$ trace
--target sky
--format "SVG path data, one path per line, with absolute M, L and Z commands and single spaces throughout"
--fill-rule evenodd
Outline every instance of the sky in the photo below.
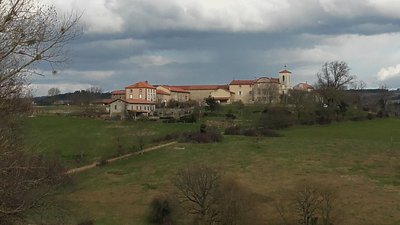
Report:
M 31 80 L 34 95 L 46 95 L 49 88 L 56 87 L 65 93 L 94 86 L 99 87 L 104 91 L 116 90 L 137 82 L 146 80 L 153 84 L 226 84 L 235 79 L 252 79 L 263 76 L 276 77 L 285 65 L 292 73 L 293 83 L 306 82 L 313 84 L 316 80 L 316 75 L 324 63 L 337 60 L 346 62 L 351 69 L 350 73 L 366 83 L 368 88 L 376 88 L 384 85 L 390 88 L 400 88 L 400 0 L 155 0 L 40 0 L 46 4 L 53 4 L 60 13 L 78 12 L 82 13 L 81 24 L 83 31 L 82 36 L 68 45 L 70 61 L 60 69 L 56 75 L 52 75 L 51 71 L 45 71 L 46 76 L 33 76 Z

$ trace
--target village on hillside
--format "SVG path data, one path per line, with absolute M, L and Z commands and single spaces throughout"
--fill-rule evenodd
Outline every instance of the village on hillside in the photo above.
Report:
M 214 99 L 220 104 L 230 104 L 234 102 L 240 102 L 244 104 L 265 103 L 278 103 L 284 100 L 291 89 L 306 91 L 308 92 L 313 90 L 312 86 L 306 83 L 300 83 L 292 87 L 292 72 L 284 68 L 279 74 L 279 78 L 260 77 L 253 80 L 232 80 L 228 85 L 153 85 L 146 81 L 142 81 L 125 87 L 125 90 L 118 90 L 111 92 L 112 100 L 108 101 L 110 116 L 114 117 L 118 116 L 123 118 L 130 114 L 136 116 L 143 115 L 153 115 L 157 105 L 167 106 L 171 100 L 179 102 L 186 102 L 190 100 L 201 102 L 210 97 Z

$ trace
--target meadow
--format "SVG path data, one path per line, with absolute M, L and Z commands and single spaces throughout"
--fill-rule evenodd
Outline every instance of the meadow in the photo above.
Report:
M 261 137 L 225 136 L 221 143 L 203 144 L 180 143 L 175 145 L 93 169 L 74 176 L 71 183 L 59 189 L 53 197 L 56 201 L 57 208 L 62 209 L 62 215 L 50 212 L 41 220 L 56 221 L 61 217 L 64 224 L 76 224 L 80 221 L 91 219 L 98 225 L 121 224 L 146 224 L 146 213 L 150 202 L 154 196 L 169 192 L 173 189 L 171 179 L 180 168 L 198 164 L 205 164 L 216 167 L 248 188 L 257 201 L 257 210 L 262 216 L 262 222 L 266 224 L 284 224 L 275 206 L 290 201 L 290 195 L 298 184 L 306 180 L 330 186 L 337 194 L 334 211 L 337 224 L 351 224 L 355 225 L 384 224 L 391 225 L 400 224 L 400 119 L 382 119 L 362 122 L 345 122 L 320 126 L 298 126 L 279 131 L 284 136 L 275 138 Z M 84 148 L 87 162 L 116 154 L 116 137 L 119 137 L 124 149 L 137 148 L 138 138 L 149 140 L 157 136 L 180 131 L 198 129 L 199 124 L 166 124 L 154 122 L 135 122 L 109 121 L 81 118 L 47 116 L 30 118 L 28 133 L 29 141 L 47 154 L 57 153 L 72 167 L 78 164 L 71 158 Z

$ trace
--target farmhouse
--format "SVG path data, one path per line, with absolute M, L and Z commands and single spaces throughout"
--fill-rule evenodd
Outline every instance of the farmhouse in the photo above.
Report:
M 185 102 L 189 100 L 193 100 L 203 102 L 205 98 L 211 97 L 223 104 L 229 104 L 233 102 L 241 102 L 245 104 L 262 103 L 267 103 L 272 104 L 281 102 L 283 96 L 288 95 L 290 89 L 292 89 L 291 83 L 292 77 L 292 73 L 284 68 L 279 74 L 279 78 L 260 77 L 253 80 L 232 80 L 228 85 L 180 85 L 176 86 L 170 85 L 151 85 L 146 81 L 136 83 L 126 87 L 122 90 L 112 91 L 112 98 L 109 103 L 109 108 L 110 116 L 120 116 L 122 119 L 128 116 L 133 117 L 141 115 L 152 115 L 155 110 L 156 104 L 167 106 L 169 101 L 173 100 L 179 102 Z M 307 91 L 312 91 L 312 86 L 306 83 L 300 83 L 293 88 Z
M 121 96 L 122 91 L 116 91 L 112 92 L 112 99 L 109 103 L 109 108 L 110 116 L 113 117 L 117 116 L 122 118 L 131 117 L 135 118 L 140 115 L 145 115 L 147 116 L 152 115 L 155 109 L 156 99 L 156 88 L 146 82 L 139 82 L 129 86 L 125 87 L 125 97 Z

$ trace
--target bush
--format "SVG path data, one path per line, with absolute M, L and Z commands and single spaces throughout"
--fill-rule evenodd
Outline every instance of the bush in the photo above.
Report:
M 218 132 L 209 131 L 207 132 L 194 132 L 184 133 L 181 140 L 184 142 L 205 143 L 222 142 L 223 136 Z
M 104 158 L 100 160 L 96 165 L 96 166 L 101 167 L 99 166 L 104 166 L 108 164 L 108 162 L 106 158 Z
M 174 123 L 178 122 L 174 117 L 170 117 L 172 118 L 169 118 L 165 120 L 163 120 L 163 123 Z
M 200 125 L 200 133 L 206 133 L 207 131 L 207 125 L 203 123 L 203 124 Z
M 375 118 L 376 117 L 375 114 L 371 113 L 368 113 L 366 118 L 369 120 L 371 120 Z
M 232 119 L 232 120 L 236 119 L 236 117 L 233 113 L 232 110 L 229 110 L 227 114 L 225 114 L 226 118 L 228 119 Z
M 157 143 L 166 141 L 177 140 L 180 136 L 180 134 L 178 133 L 171 133 L 173 134 L 168 134 L 164 136 L 159 137 L 153 140 L 153 143 Z
M 262 113 L 260 120 L 260 125 L 263 127 L 270 129 L 279 129 L 286 128 L 293 125 L 294 123 L 294 118 L 292 112 L 287 109 L 288 108 L 282 107 L 267 107 Z
M 238 126 L 230 126 L 232 127 L 227 127 L 224 132 L 225 135 L 240 135 L 241 133 L 241 128 Z
M 244 129 L 241 133 L 245 136 L 260 136 L 256 129 L 252 128 L 247 128 L 249 129 Z
M 254 128 L 242 128 L 238 126 L 233 126 L 225 129 L 225 135 L 235 135 L 254 136 L 274 137 L 280 137 L 281 135 L 275 131 L 270 129 L 262 128 L 264 127 Z
M 179 122 L 188 123 L 193 123 L 197 122 L 197 118 L 198 119 L 194 113 L 191 114 L 183 116 L 179 119 Z
M 329 124 L 333 121 L 335 116 L 335 112 L 331 109 L 329 107 L 327 108 L 322 108 L 318 110 L 316 110 L 316 122 L 321 125 L 325 124 Z
M 156 197 L 151 201 L 148 217 L 148 222 L 152 224 L 157 224 L 161 225 L 168 224 L 172 224 L 171 215 L 172 209 L 171 211 L 170 205 L 166 197 Z

